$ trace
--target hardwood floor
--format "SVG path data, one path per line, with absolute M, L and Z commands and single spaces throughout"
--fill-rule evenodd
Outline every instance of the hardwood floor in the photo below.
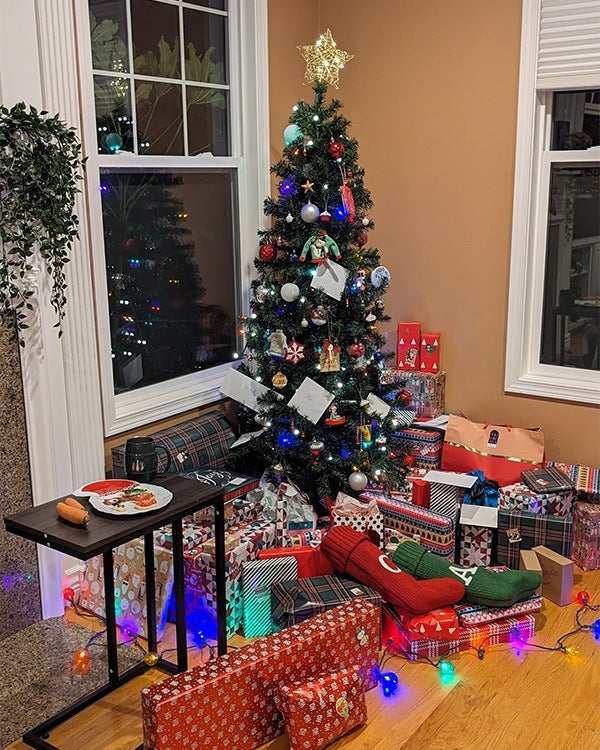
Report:
M 566 641 L 582 650 L 579 662 L 573 663 L 562 653 L 527 650 L 518 659 L 507 644 L 491 647 L 481 662 L 473 650 L 452 658 L 458 678 L 450 687 L 440 685 L 438 671 L 424 663 L 409 663 L 396 656 L 385 663 L 386 667 L 399 675 L 400 688 L 394 696 L 385 699 L 378 688 L 366 693 L 369 719 L 366 725 L 330 746 L 331 750 L 471 750 L 600 750 L 600 645 L 589 632 L 583 632 Z M 64 750 L 129 750 L 142 741 L 139 692 L 143 687 L 166 676 L 153 669 L 64 724 L 52 733 L 51 741 Z M 557 638 L 573 628 L 576 604 L 561 608 L 544 599 L 544 610 L 537 616 L 538 626 L 534 642 L 553 647 Z M 593 603 L 600 602 L 600 571 L 575 574 L 575 592 L 583 588 L 589 591 Z M 263 750 L 284 750 L 290 746 L 283 736 L 264 746 Z M 169 630 L 161 648 L 172 646 L 173 633 Z M 10 745 L 6 750 L 27 750 L 21 741 Z M 588 622 L 600 618 L 600 612 L 588 613 Z M 243 645 L 244 639 L 236 636 L 231 645 Z M 200 656 L 195 652 L 190 659 L 197 662 Z

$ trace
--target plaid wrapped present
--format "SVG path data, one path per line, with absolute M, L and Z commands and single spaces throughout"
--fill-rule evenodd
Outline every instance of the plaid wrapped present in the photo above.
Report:
M 595 503 L 600 503 L 600 468 L 595 468 L 556 462 L 547 462 L 547 467 L 555 467 L 568 476 L 575 485 L 578 495 L 578 500 Z
M 584 570 L 595 570 L 600 569 L 600 505 L 591 503 L 578 503 L 574 504 L 572 560 Z
M 380 607 L 382 600 L 380 594 L 373 589 L 360 583 L 333 576 L 322 576 L 314 578 L 304 578 L 293 581 L 283 582 L 274 584 L 271 589 L 271 614 L 275 628 L 280 629 L 296 624 L 335 607 L 358 598 L 368 601 Z
M 395 432 L 390 441 L 391 445 L 404 453 L 411 455 L 415 458 L 417 468 L 438 469 L 441 464 L 442 450 L 444 437 L 442 431 L 421 427 L 410 427 Z
M 147 619 L 144 544 L 142 539 L 136 539 L 116 548 L 113 552 L 116 619 L 118 624 L 126 624 L 129 631 L 147 638 Z M 154 551 L 157 630 L 158 639 L 162 640 L 173 584 L 172 552 L 156 545 Z M 87 561 L 80 589 L 79 606 L 104 618 L 105 615 L 104 586 L 102 557 L 98 556 Z
M 208 466 L 215 468 L 223 468 L 231 445 L 235 440 L 235 436 L 224 414 L 219 411 L 210 411 L 195 418 L 151 434 L 156 442 L 167 449 L 171 457 L 171 472 L 189 471 Z M 125 443 L 112 449 L 113 478 L 125 478 Z M 166 457 L 163 451 L 158 451 L 158 473 L 164 472 L 166 465 Z
M 509 607 L 499 608 L 494 608 L 476 604 L 458 604 L 453 607 L 458 619 L 460 625 L 466 627 L 491 622 L 525 614 L 531 614 L 541 611 L 542 605 L 542 596 L 535 594 L 525 600 L 516 603 Z
M 576 496 L 576 490 L 574 489 L 559 493 L 541 493 L 528 487 L 523 483 L 517 483 L 499 488 L 499 507 L 504 510 L 519 510 L 539 514 L 546 514 L 560 516 L 569 516 Z
M 461 525 L 461 532 L 459 552 L 459 564 L 467 567 L 480 566 L 489 566 L 492 561 L 492 551 L 496 530 L 488 527 L 469 525 Z
M 366 492 L 361 494 L 360 498 L 369 499 L 374 496 L 383 515 L 385 527 L 400 533 L 417 541 L 430 551 L 447 558 L 453 558 L 455 549 L 455 527 L 453 519 L 422 507 L 376 493 Z
M 536 469 L 524 470 L 521 473 L 521 478 L 524 484 L 531 489 L 544 494 L 565 492 L 576 488 L 572 481 L 566 474 L 555 467 L 541 467 Z
M 477 649 L 483 643 L 486 647 L 509 641 L 511 631 L 514 627 L 519 629 L 524 639 L 532 637 L 535 631 L 535 618 L 529 613 L 492 622 L 475 625 L 459 629 L 458 637 L 451 640 L 437 640 L 429 638 L 410 640 L 407 636 L 400 617 L 391 606 L 385 604 L 383 608 L 382 629 L 382 643 L 392 642 L 391 651 L 395 649 L 403 653 L 412 661 L 422 658 L 438 659 L 462 651 L 467 651 L 473 648 Z
M 530 549 L 539 545 L 545 546 L 566 557 L 570 557 L 572 534 L 572 517 L 536 514 L 514 510 L 510 511 L 500 509 L 498 521 L 498 563 L 519 570 L 521 549 Z

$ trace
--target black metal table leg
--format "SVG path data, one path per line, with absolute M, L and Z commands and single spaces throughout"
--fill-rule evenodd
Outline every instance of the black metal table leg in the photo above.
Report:
M 174 574 L 174 588 L 176 612 L 176 634 L 177 656 L 177 666 L 179 672 L 185 671 L 188 667 L 185 598 L 184 567 L 183 552 L 182 520 L 180 517 L 172 521 L 173 564 Z
M 151 532 L 144 536 L 145 573 L 146 587 L 146 594 L 148 641 L 148 646 L 149 652 L 156 653 L 157 649 L 157 634 L 156 603 L 154 553 L 154 534 Z
M 113 557 L 112 550 L 108 550 L 103 553 L 103 566 L 106 622 L 106 630 L 108 657 L 109 685 L 117 684 L 119 680 L 118 667 L 117 642 L 117 634 L 115 608 Z
M 215 544 L 216 586 L 217 622 L 218 634 L 217 650 L 219 655 L 227 654 L 226 610 L 225 554 L 224 533 L 224 505 L 222 496 L 214 505 Z

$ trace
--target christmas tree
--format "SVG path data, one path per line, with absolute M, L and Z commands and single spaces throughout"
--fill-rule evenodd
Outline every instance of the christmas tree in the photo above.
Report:
M 340 68 L 351 56 L 336 47 L 329 30 L 314 45 L 299 48 L 307 61 L 306 78 L 313 83 L 314 102 L 297 102 L 284 132 L 285 146 L 282 157 L 270 170 L 278 177 L 278 197 L 265 199 L 264 210 L 271 219 L 271 229 L 259 232 L 260 246 L 255 264 L 258 278 L 252 282 L 251 315 L 243 316 L 240 332 L 245 338 L 244 359 L 238 370 L 270 388 L 259 400 L 259 413 L 243 410 L 243 429 L 265 430 L 237 450 L 237 456 L 257 459 L 277 475 L 291 479 L 315 501 L 328 495 L 333 500 L 338 491 L 361 490 L 368 483 L 388 488 L 401 486 L 407 467 L 389 446 L 397 422 L 388 402 L 391 387 L 383 384 L 386 355 L 379 351 L 386 341 L 378 326 L 385 319 L 383 297 L 391 277 L 381 264 L 377 249 L 369 246 L 369 231 L 375 226 L 368 215 L 373 203 L 363 181 L 364 171 L 358 164 L 358 142 L 347 134 L 350 123 L 340 112 L 342 105 L 338 100 L 326 101 L 328 82 L 336 87 Z

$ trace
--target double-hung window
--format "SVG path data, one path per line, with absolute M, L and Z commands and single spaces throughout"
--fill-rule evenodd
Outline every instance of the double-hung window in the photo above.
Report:
M 524 0 L 514 205 L 506 371 L 507 391 L 585 402 L 600 401 L 600 0 Z
M 265 84 L 266 0 L 88 0 L 79 16 L 81 73 L 93 261 L 105 433 L 112 434 L 218 398 L 219 385 L 237 350 L 237 317 L 247 304 L 248 271 L 260 220 L 261 198 L 268 190 Z

